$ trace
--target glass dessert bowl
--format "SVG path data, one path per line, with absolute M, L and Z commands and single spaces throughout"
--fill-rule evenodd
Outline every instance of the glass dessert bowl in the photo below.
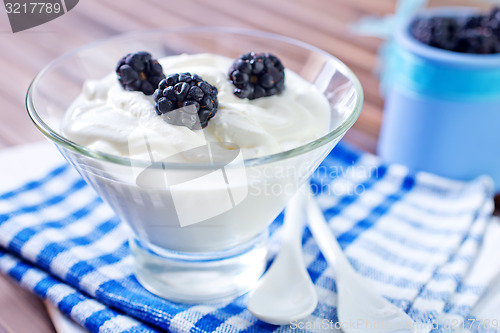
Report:
M 130 248 L 135 260 L 136 276 L 143 286 L 152 292 L 170 300 L 182 302 L 206 302 L 227 300 L 243 293 L 253 286 L 265 269 L 267 228 L 301 185 L 307 181 L 312 173 L 357 119 L 362 106 L 363 96 L 359 82 L 352 72 L 336 58 L 321 50 L 305 43 L 280 36 L 260 32 L 223 28 L 165 29 L 123 35 L 82 47 L 55 60 L 36 76 L 27 92 L 27 107 L 30 117 L 41 132 L 54 143 L 59 151 L 130 229 Z M 127 54 L 145 49 L 159 58 L 182 54 L 214 54 L 236 59 L 240 55 L 251 51 L 268 52 L 279 56 L 283 64 L 320 92 L 328 104 L 329 124 L 323 124 L 326 130 L 315 138 L 264 156 L 248 157 L 244 148 L 232 142 L 217 141 L 208 135 L 205 143 L 164 158 L 135 158 L 107 152 L 80 144 L 68 137 L 63 130 L 69 109 L 81 93 L 85 80 L 103 78 L 115 69 L 117 60 Z M 148 140 L 148 130 L 139 128 L 128 136 L 145 140 L 124 142 L 130 152 L 135 149 L 151 152 L 157 142 Z

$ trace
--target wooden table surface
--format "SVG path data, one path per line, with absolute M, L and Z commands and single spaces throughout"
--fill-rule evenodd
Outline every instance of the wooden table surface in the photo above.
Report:
M 377 61 L 376 53 L 381 41 L 375 38 L 354 36 L 348 30 L 349 25 L 365 15 L 385 15 L 394 12 L 396 0 L 182 0 L 178 1 L 166 0 L 82 0 L 75 8 L 63 16 L 36 28 L 13 34 L 10 29 L 5 9 L 0 8 L 0 148 L 44 140 L 27 117 L 24 105 L 24 99 L 27 88 L 34 75 L 54 58 L 78 46 L 120 33 L 151 28 L 180 27 L 205 25 L 210 26 L 226 26 L 257 29 L 280 34 L 302 40 L 319 47 L 336 56 L 350 67 L 361 81 L 365 94 L 365 102 L 360 118 L 344 139 L 369 152 L 375 152 L 384 101 L 379 94 L 379 84 L 374 72 Z M 55 332 L 43 305 L 37 298 L 19 288 L 6 277 L 0 276 L 0 333 Z M 477 0 L 431 0 L 429 5 L 465 5 L 486 6 Z

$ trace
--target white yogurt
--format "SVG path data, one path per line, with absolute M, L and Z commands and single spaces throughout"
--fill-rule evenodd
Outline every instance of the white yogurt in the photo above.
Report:
M 63 133 L 72 141 L 95 150 L 138 160 L 164 160 L 174 156 L 187 164 L 200 157 L 196 154 L 178 154 L 194 148 L 205 146 L 208 142 L 231 143 L 241 149 L 231 168 L 215 170 L 208 175 L 182 169 L 172 171 L 165 185 L 162 170 L 137 170 L 133 168 L 114 167 L 112 163 L 102 162 L 94 167 L 106 176 L 93 171 L 91 183 L 97 191 L 132 228 L 138 239 L 159 248 L 192 252 L 221 250 L 247 241 L 261 233 L 278 214 L 299 185 L 308 177 L 329 147 L 324 147 L 296 157 L 258 166 L 244 167 L 243 160 L 275 153 L 293 148 L 314 140 L 328 132 L 332 123 L 330 106 L 325 96 L 314 86 L 289 69 L 285 74 L 285 90 L 279 95 L 252 100 L 241 99 L 233 95 L 234 87 L 227 77 L 227 72 L 233 61 L 225 57 L 209 54 L 171 56 L 159 60 L 166 74 L 185 72 L 196 73 L 218 89 L 219 110 L 203 130 L 191 130 L 185 127 L 168 124 L 155 111 L 153 98 L 142 93 L 125 91 L 120 85 L 114 73 L 100 80 L 85 81 L 82 93 L 69 109 L 63 125 Z M 225 145 L 218 145 L 216 149 L 224 149 Z

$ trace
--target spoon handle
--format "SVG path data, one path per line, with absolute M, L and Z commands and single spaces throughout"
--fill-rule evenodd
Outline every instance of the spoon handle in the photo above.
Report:
M 301 243 L 303 231 L 305 225 L 304 218 L 304 213 L 306 193 L 303 186 L 298 191 L 290 200 L 286 207 L 283 225 L 282 238 L 283 244 L 288 243 L 292 244 L 298 248 L 301 253 Z
M 307 202 L 307 212 L 309 224 L 309 227 L 323 255 L 330 265 L 343 267 L 353 273 L 355 272 L 352 267 L 343 254 L 341 249 L 337 241 L 332 232 L 329 228 L 324 216 L 311 193 Z

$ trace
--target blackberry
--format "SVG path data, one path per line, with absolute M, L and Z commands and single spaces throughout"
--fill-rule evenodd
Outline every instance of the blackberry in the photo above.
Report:
M 167 122 L 174 125 L 185 126 L 191 129 L 198 129 L 205 128 L 212 117 L 216 114 L 218 106 L 218 100 L 217 96 L 218 92 L 217 88 L 205 81 L 198 74 L 184 73 L 175 73 L 168 76 L 159 82 L 158 87 L 154 93 L 155 108 L 158 115 L 162 115 Z
M 116 73 L 123 88 L 129 91 L 140 91 L 147 95 L 152 95 L 161 80 L 165 78 L 162 67 L 156 59 L 153 59 L 150 53 L 142 51 L 142 52 L 131 53 L 120 59 L 116 68 Z
M 493 8 L 489 15 L 487 19 L 487 25 L 488 27 L 497 38 L 500 39 L 500 7 L 496 7 L 494 8 Z
M 470 15 L 466 17 L 424 17 L 416 18 L 412 23 L 410 27 L 411 34 L 418 40 L 425 44 L 439 48 L 457 52 L 479 54 L 485 54 L 500 53 L 500 6 L 492 9 L 490 13 L 479 15 Z
M 472 30 L 464 30 L 459 33 L 458 39 L 458 43 L 456 51 L 465 53 L 478 54 L 489 54 L 496 53 L 500 52 L 500 45 L 496 37 L 489 30 L 485 29 L 474 29 Z
M 456 35 L 458 28 L 458 24 L 456 20 L 452 18 L 443 17 L 441 18 L 434 18 L 432 26 L 433 32 L 430 45 L 440 48 L 449 50 L 453 50 L 456 46 Z
M 454 49 L 456 46 L 456 34 L 459 27 L 456 19 L 444 17 L 431 17 L 429 18 L 420 18 L 414 21 L 411 27 L 411 32 L 414 37 L 425 44 L 439 48 L 450 50 Z
M 232 65 L 229 70 L 229 78 L 235 86 L 233 92 L 237 97 L 242 98 L 254 99 L 279 94 L 284 90 L 284 67 L 279 59 L 275 56 L 269 53 L 261 53 L 257 54 L 253 52 L 249 52 L 240 56 Z
M 469 30 L 470 29 L 476 29 L 482 27 L 484 23 L 484 19 L 486 19 L 481 15 L 471 15 L 473 16 L 469 16 L 458 18 L 457 19 L 457 23 L 460 25 L 461 29 Z
M 433 36 L 432 35 L 432 28 L 431 21 L 427 19 L 421 18 L 417 18 L 412 21 L 410 28 L 410 31 L 413 37 L 425 44 L 430 45 Z

